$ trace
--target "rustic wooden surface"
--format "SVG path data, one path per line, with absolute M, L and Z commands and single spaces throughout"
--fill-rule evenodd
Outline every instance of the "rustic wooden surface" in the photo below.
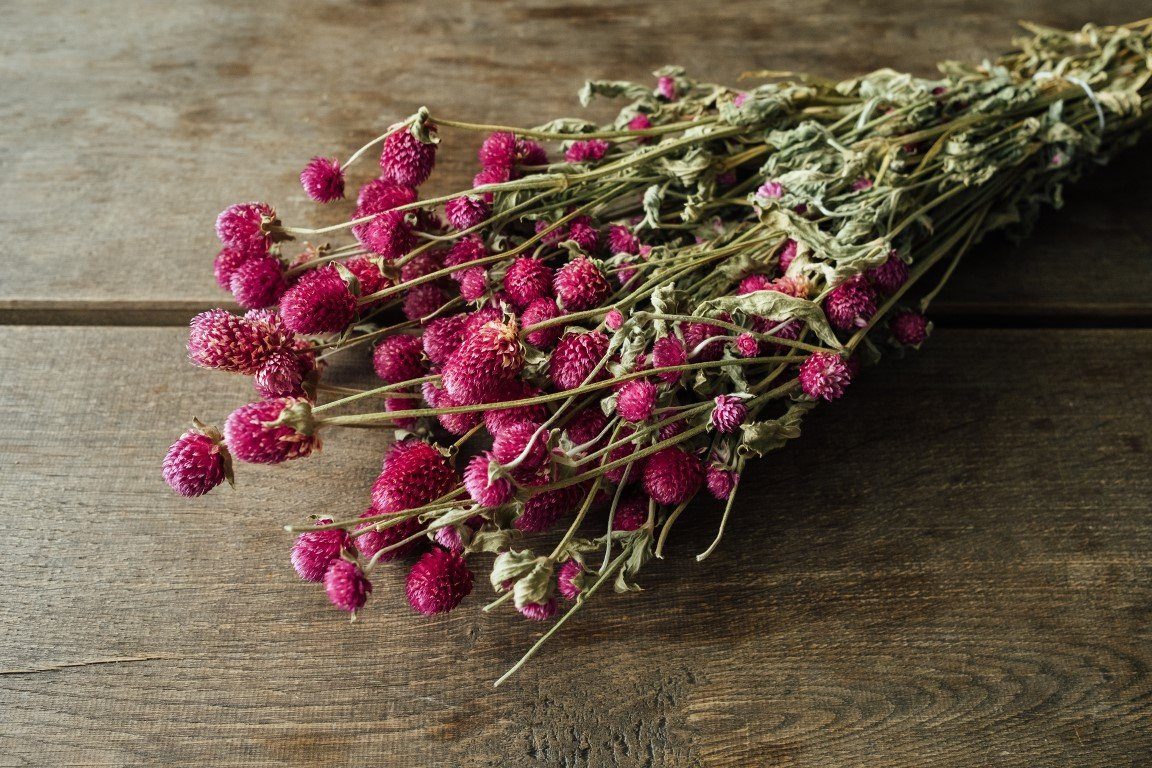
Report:
M 599 599 L 522 674 L 494 692 L 489 685 L 541 630 L 507 614 L 478 614 L 484 587 L 450 618 L 415 619 L 403 603 L 399 571 L 381 581 L 361 623 L 346 625 L 317 590 L 294 582 L 281 523 L 310 512 L 357 509 L 383 447 L 380 434 L 354 431 L 330 439 L 322 455 L 281 468 L 243 468 L 243 489 L 190 502 L 173 497 L 158 476 L 161 453 L 192 414 L 216 420 L 250 396 L 245 382 L 188 368 L 177 323 L 221 299 L 209 275 L 214 212 L 235 199 L 269 198 L 294 221 L 309 213 L 293 175 L 314 152 L 349 153 L 368 135 L 422 103 L 479 120 L 533 121 L 578 110 L 571 95 L 585 77 L 640 77 L 673 60 L 708 78 L 729 80 L 745 69 L 791 67 L 840 74 L 886 65 L 927 73 L 937 58 L 986 56 L 1004 48 L 1018 17 L 1064 26 L 1149 16 L 1147 1 L 894 2 L 556 3 L 116 2 L 0 3 L 0 234 L 6 250 L 0 273 L 0 521 L 0 766 L 769 766 L 1143 766 L 1152 754 L 1152 482 L 1147 455 L 1152 427 L 1152 329 L 1152 235 L 1148 146 L 1088 180 L 1022 249 L 991 241 L 972 254 L 936 307 L 942 324 L 924 351 L 869 371 L 846 400 L 815 412 L 798 443 L 755 467 L 723 548 L 701 565 L 692 556 L 715 528 L 719 510 L 705 504 L 678 526 L 667 560 L 645 571 L 646 593 Z M 467 179 L 472 160 L 465 148 L 441 161 L 447 187 Z

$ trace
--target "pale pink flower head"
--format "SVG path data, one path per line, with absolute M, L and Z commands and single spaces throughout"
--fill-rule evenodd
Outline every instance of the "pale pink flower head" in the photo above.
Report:
M 603 158 L 612 145 L 608 141 L 599 139 L 574 141 L 565 152 L 565 161 L 569 163 L 579 163 L 594 162 Z
M 658 393 L 656 385 L 652 382 L 645 379 L 635 379 L 625 383 L 617 393 L 616 412 L 623 420 L 634 423 L 641 423 L 650 418 L 655 407 Z
M 423 348 L 420 337 L 403 334 L 396 334 L 385 338 L 378 344 L 373 353 L 373 367 L 378 377 L 387 384 L 395 384 L 417 378 L 424 374 L 422 359 Z
M 762 199 L 768 200 L 781 198 L 785 191 L 783 185 L 776 181 L 772 180 L 768 180 L 757 189 L 756 196 Z
M 280 311 L 284 324 L 294 332 L 306 335 L 340 333 L 356 318 L 356 299 L 334 265 L 328 264 L 303 273 L 293 286 L 285 292 L 280 301 Z
M 568 559 L 561 563 L 557 571 L 557 589 L 566 600 L 575 600 L 582 590 L 582 577 L 585 572 L 583 565 L 575 559 Z
M 553 283 L 559 301 L 566 311 L 580 311 L 596 307 L 611 294 L 612 288 L 601 269 L 588 258 L 578 257 L 568 262 L 556 272 Z
M 831 353 L 814 353 L 801 364 L 799 372 L 799 379 L 802 389 L 809 397 L 831 401 L 843 396 L 845 388 L 851 381 L 851 373 L 848 363 L 839 355 Z
M 487 220 L 491 213 L 490 205 L 479 196 L 469 195 L 463 195 L 449 201 L 445 206 L 445 214 L 452 226 L 459 230 L 466 230 L 476 226 Z
M 168 485 L 179 494 L 186 497 L 199 497 L 224 482 L 230 471 L 230 459 L 226 448 L 216 431 L 198 426 L 185 432 L 169 449 L 163 461 L 163 476 Z
M 553 270 L 540 260 L 529 256 L 523 256 L 515 259 L 508 267 L 503 282 L 503 286 L 513 304 L 520 310 L 527 308 L 530 304 L 540 298 L 551 297 L 552 293 Z
M 372 488 L 373 506 L 381 511 L 393 512 L 416 508 L 429 503 L 444 495 L 458 484 L 458 479 L 447 458 L 435 447 L 418 439 L 408 439 L 392 445 L 384 457 L 381 472 Z
M 406 593 L 409 604 L 417 612 L 427 616 L 451 611 L 472 591 L 473 575 L 460 554 L 435 547 L 420 558 L 410 571 L 406 583 Z
M 693 454 L 677 446 L 670 446 L 650 456 L 643 471 L 643 488 L 658 503 L 668 505 L 676 505 L 689 499 L 698 491 L 704 479 L 705 470 L 701 461 Z
M 533 301 L 526 307 L 521 315 L 521 322 L 525 329 L 542 322 L 554 319 L 564 314 L 552 298 L 543 297 Z M 553 346 L 560 337 L 563 328 L 561 324 L 555 324 L 550 326 L 529 331 L 525 335 L 526 341 L 533 346 L 542 349 L 547 349 Z
M 233 271 L 228 285 L 237 303 L 245 309 L 260 309 L 275 305 L 288 288 L 280 260 L 273 256 L 267 255 L 250 258 Z
M 724 394 L 715 397 L 713 409 L 711 413 L 711 424 L 718 432 L 727 434 L 737 431 L 744 422 L 747 416 L 747 408 L 742 398 Z
M 654 343 L 652 351 L 652 367 L 661 368 L 683 365 L 687 363 L 687 352 L 684 345 L 677 337 L 669 335 L 658 338 Z M 673 384 L 681 379 L 684 371 L 674 370 L 657 374 L 663 381 Z
M 428 179 L 435 165 L 436 143 L 425 143 L 415 136 L 408 128 L 404 127 L 390 134 L 384 141 L 380 158 L 380 165 L 383 176 L 398 184 L 417 188 Z
M 707 471 L 706 480 L 706 485 L 711 495 L 718 500 L 727 500 L 736 486 L 738 479 L 737 472 L 710 465 Z
M 918 346 L 926 340 L 930 331 L 928 320 L 923 314 L 912 311 L 905 311 L 893 316 L 889 322 L 889 328 L 898 343 L 907 346 Z
M 295 570 L 301 579 L 311 582 L 321 582 L 333 560 L 338 558 L 343 550 L 352 548 L 352 541 L 346 530 L 334 528 L 325 530 L 307 531 L 299 535 L 291 550 L 291 561 Z M 325 518 L 316 521 L 321 525 L 331 523 L 331 519 Z
M 625 318 L 622 312 L 616 308 L 612 308 L 607 314 L 605 318 L 605 325 L 612 330 L 619 330 L 623 325 L 625 321 Z
M 675 101 L 678 96 L 678 90 L 675 79 L 670 76 L 660 76 L 657 82 L 656 94 L 661 98 L 667 101 Z
M 506 478 L 499 478 L 489 481 L 489 465 L 493 458 L 491 453 L 485 452 L 476 455 L 468 463 L 463 476 L 464 486 L 473 502 L 482 507 L 495 507 L 506 503 L 511 500 L 513 493 L 512 483 Z
M 233 204 L 218 215 L 215 227 L 218 238 L 224 246 L 241 252 L 249 256 L 267 254 L 270 242 L 268 234 L 263 231 L 263 219 L 275 219 L 275 212 L 269 204 L 258 202 Z
M 607 353 L 610 339 L 599 330 L 587 333 L 567 332 L 558 342 L 549 362 L 549 375 L 553 383 L 561 390 L 572 389 L 581 386 L 592 373 Z M 602 367 L 596 380 L 607 377 L 605 371 Z
M 845 281 L 831 291 L 824 302 L 824 309 L 829 321 L 834 328 L 846 331 L 864 327 L 877 310 L 875 292 L 862 276 L 857 275 Z
M 224 424 L 224 439 L 232 456 L 249 463 L 276 464 L 284 461 L 308 456 L 320 443 L 311 420 L 310 404 L 306 399 L 285 397 L 248 404 L 231 413 Z
M 551 597 L 543 603 L 526 603 L 518 609 L 521 614 L 530 620 L 537 621 L 545 621 L 555 616 L 558 611 L 558 604 L 555 597 Z
M 898 291 L 908 279 L 909 273 L 908 266 L 894 249 L 889 254 L 885 262 L 866 271 L 865 276 L 872 286 L 883 295 L 890 296 Z
M 316 202 L 327 203 L 344 197 L 345 185 L 344 172 L 336 158 L 313 157 L 300 174 L 300 181 L 303 188 L 308 197 Z
M 323 577 L 325 589 L 329 599 L 337 608 L 353 613 L 363 607 L 372 591 L 372 585 L 358 565 L 341 558 L 333 559 Z

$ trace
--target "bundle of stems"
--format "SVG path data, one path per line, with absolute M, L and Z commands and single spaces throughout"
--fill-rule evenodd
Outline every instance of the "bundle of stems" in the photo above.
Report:
M 696 494 L 705 491 L 726 503 L 715 536 L 700 544 L 699 560 L 718 550 L 746 463 L 798 437 L 801 420 L 819 401 L 839 398 L 861 366 L 878 360 L 883 349 L 919 347 L 932 329 L 924 313 L 965 252 L 991 230 L 1027 231 L 1042 204 L 1060 205 L 1062 185 L 1136 141 L 1149 122 L 1152 21 L 1068 32 L 1032 26 L 1010 54 L 976 65 L 945 62 L 935 80 L 884 70 L 846 81 L 753 72 L 763 83 L 746 91 L 696 81 L 674 66 L 656 72 L 656 83 L 587 82 L 580 100 L 609 96 L 627 102 L 611 125 L 562 118 L 531 129 L 459 122 L 423 108 L 343 161 L 314 157 L 300 176 L 308 196 L 324 204 L 342 199 L 347 171 L 379 146 L 380 176 L 365 182 L 345 223 L 318 229 L 285 225 L 265 203 L 237 204 L 219 215 L 216 277 L 249 312 L 241 317 L 218 309 L 194 318 L 188 351 L 196 365 L 252 375 L 261 399 L 230 414 L 222 431 L 198 422 L 173 445 L 163 466 L 170 485 L 184 495 L 199 495 L 232 477 L 232 459 L 268 464 L 306 456 L 339 427 L 382 428 L 396 432 L 364 513 L 324 510 L 287 528 L 299 534 L 291 559 L 302 578 L 323 583 L 332 603 L 357 615 L 373 590 L 374 571 L 385 561 L 415 557 L 404 586 L 409 605 L 425 615 L 451 610 L 472 590 L 474 562 L 491 552 L 494 599 L 484 610 L 509 603 L 531 620 L 557 619 L 506 678 L 605 585 L 628 592 L 646 561 L 659 556 Z M 442 138 L 471 130 L 486 134 L 473 187 L 451 195 L 420 199 L 417 188 L 431 175 Z M 336 385 L 322 375 L 331 356 L 351 351 L 371 358 L 382 385 L 362 390 Z

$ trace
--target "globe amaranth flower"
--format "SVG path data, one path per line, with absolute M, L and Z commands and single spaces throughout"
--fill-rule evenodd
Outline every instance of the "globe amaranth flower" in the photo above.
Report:
M 659 338 L 654 342 L 652 352 L 652 367 L 659 368 L 681 366 L 687 363 L 687 352 L 683 343 L 674 336 L 664 336 Z M 662 372 L 657 374 L 663 381 L 673 384 L 680 380 L 684 371 L 676 370 Z
M 559 339 L 563 331 L 562 324 L 556 324 L 532 330 L 528 330 L 537 324 L 560 317 L 564 314 L 553 299 L 544 297 L 536 300 L 526 307 L 521 315 L 522 326 L 526 329 L 525 340 L 531 345 L 540 349 L 547 349 L 553 346 Z
M 798 252 L 798 243 L 789 237 L 785 242 L 780 252 L 778 260 L 780 271 L 785 274 L 788 271 Z
M 522 422 L 543 423 L 551 414 L 544 403 L 504 408 L 497 407 L 503 402 L 531 398 L 542 394 L 542 390 L 532 385 L 523 382 L 518 379 L 508 381 L 507 387 L 501 392 L 501 397 L 493 400 L 492 407 L 484 411 L 483 418 L 487 431 L 495 437 L 517 424 Z
M 384 141 L 379 162 L 383 176 L 398 184 L 414 187 L 418 187 L 428 179 L 435 165 L 436 143 L 424 143 L 406 127 L 393 132 Z
M 831 353 L 813 353 L 800 365 L 799 379 L 803 392 L 814 399 L 834 400 L 844 395 L 845 388 L 851 381 L 852 375 L 848 363 L 839 355 Z
M 732 433 L 738 430 L 741 424 L 743 424 L 747 416 L 747 408 L 742 398 L 724 394 L 715 397 L 710 419 L 712 427 L 721 433 Z
M 583 216 L 570 221 L 566 239 L 575 243 L 581 251 L 587 254 L 594 255 L 600 250 L 601 240 L 600 232 L 589 217 Z
M 422 339 L 423 351 L 433 365 L 443 365 L 462 343 L 462 336 L 467 317 L 461 314 L 435 318 L 428 323 L 423 332 Z
M 908 279 L 910 269 L 896 251 L 891 250 L 885 262 L 866 271 L 865 277 L 880 294 L 890 296 L 898 291 Z
M 549 457 L 546 432 L 539 430 L 540 425 L 525 421 L 511 425 L 495 436 L 492 446 L 492 455 L 501 464 L 506 465 L 516 460 L 523 454 L 524 458 L 518 463 L 520 468 L 531 470 L 544 466 Z
M 280 260 L 273 256 L 267 255 L 250 258 L 234 270 L 230 276 L 229 287 L 237 303 L 245 309 L 260 309 L 275 305 L 288 288 Z
M 450 299 L 444 289 L 432 282 L 428 282 L 413 286 L 406 291 L 402 309 L 403 313 L 408 320 L 419 321 L 438 312 Z
M 352 539 L 345 530 L 337 528 L 323 530 L 307 531 L 299 535 L 291 550 L 291 561 L 295 570 L 302 580 L 312 582 L 321 582 L 333 560 L 338 559 L 342 551 L 352 547 Z M 331 523 L 331 519 L 325 518 L 316 521 L 321 525 Z
M 264 361 L 253 378 L 254 387 L 261 398 L 266 399 L 285 397 L 300 397 L 304 395 L 303 381 L 306 373 L 306 365 L 297 354 L 284 351 L 271 353 Z
M 415 203 L 418 198 L 417 190 L 413 187 L 396 183 L 389 179 L 381 177 L 370 181 L 359 189 L 357 200 L 357 218 L 390 210 Z
M 463 477 L 464 486 L 473 502 L 482 507 L 495 507 L 510 501 L 513 495 L 513 487 L 510 480 L 506 478 L 496 478 L 489 481 L 489 466 L 494 457 L 488 451 L 476 455 L 467 464 Z
M 231 413 L 224 424 L 224 440 L 233 456 L 245 462 L 263 464 L 276 464 L 288 460 L 307 456 L 320 445 L 311 416 L 311 405 L 306 399 L 281 397 L 245 405 Z
M 558 611 L 558 604 L 555 597 L 551 597 L 543 602 L 536 602 L 526 603 L 519 607 L 518 611 L 527 618 L 534 621 L 544 621 L 555 616 Z
M 327 203 L 344 197 L 345 185 L 344 172 L 337 159 L 316 156 L 305 166 L 300 175 L 300 181 L 303 188 L 308 197 L 316 202 Z
M 363 607 L 372 591 L 372 585 L 358 565 L 341 558 L 336 558 L 330 564 L 323 578 L 326 593 L 334 606 L 345 611 L 354 612 Z
M 223 309 L 215 309 L 196 315 L 190 322 L 188 346 L 189 358 L 196 366 L 251 375 L 257 371 L 267 353 L 267 348 L 262 344 L 260 331 L 250 322 Z
M 431 615 L 451 611 L 472 591 L 473 575 L 460 554 L 436 547 L 423 555 L 410 571 L 406 583 L 406 593 L 409 604 L 418 614 Z
M 294 285 L 285 292 L 280 301 L 280 313 L 284 323 L 290 330 L 307 335 L 343 332 L 356 316 L 357 302 L 335 265 L 327 264 L 302 274 Z
M 488 219 L 491 214 L 491 207 L 482 197 L 471 195 L 463 195 L 448 201 L 445 206 L 445 214 L 452 226 L 459 230 L 466 230 L 479 225 Z
M 218 285 L 225 290 L 231 291 L 231 276 L 238 268 L 254 256 L 234 248 L 223 247 L 214 259 L 214 276 Z
M 435 447 L 418 439 L 409 439 L 391 445 L 382 462 L 382 470 L 372 488 L 373 506 L 383 512 L 394 512 L 412 509 L 425 505 L 444 495 L 458 485 L 458 479 L 447 458 Z
M 593 162 L 601 160 L 612 146 L 608 141 L 600 139 L 574 141 L 565 152 L 565 161 L 569 163 L 578 163 Z
M 658 392 L 656 385 L 652 382 L 645 379 L 634 379 L 623 384 L 616 395 L 616 412 L 625 421 L 636 423 L 644 422 L 651 416 L 655 408 Z
M 561 390 L 573 389 L 585 383 L 607 353 L 610 339 L 604 333 L 596 331 L 585 333 L 568 332 L 564 334 L 557 344 L 549 361 L 549 375 L 553 383 Z M 602 366 L 596 380 L 607 377 Z
M 643 486 L 648 495 L 659 503 L 667 505 L 676 505 L 689 499 L 698 491 L 704 480 L 705 472 L 702 462 L 693 454 L 677 446 L 670 446 L 650 456 L 643 471 Z
M 517 141 L 515 135 L 509 132 L 495 132 L 487 136 L 483 141 L 478 152 L 478 158 L 483 169 L 512 169 L 516 162 L 516 147 Z
M 514 527 L 526 533 L 544 532 L 552 528 L 559 519 L 566 514 L 575 512 L 583 497 L 583 491 L 577 485 L 535 493 L 526 501 L 522 512 L 513 522 Z
M 373 351 L 373 367 L 378 377 L 387 384 L 395 384 L 417 378 L 425 374 L 422 362 L 423 347 L 421 337 L 403 334 L 396 334 L 384 338 Z
M 503 282 L 503 286 L 509 297 L 517 309 L 522 310 L 526 308 L 538 299 L 552 296 L 553 270 L 540 260 L 532 257 L 525 256 L 516 258 L 508 267 Z
M 553 287 L 560 302 L 566 311 L 580 311 L 596 307 L 612 293 L 611 286 L 601 269 L 588 258 L 578 257 L 568 262 L 556 272 L 553 282 Z
M 738 476 L 736 472 L 715 466 L 710 466 L 707 471 L 706 478 L 706 485 L 711 495 L 718 500 L 728 500 L 738 481 Z
M 185 432 L 169 449 L 163 461 L 163 476 L 168 485 L 179 494 L 186 497 L 201 496 L 222 483 L 228 478 L 230 471 L 230 457 L 219 435 L 215 431 L 198 427 Z
M 355 225 L 352 230 L 357 239 L 364 248 L 388 260 L 397 259 L 407 254 L 416 244 L 416 237 L 406 211 L 387 210 L 376 214 L 370 221 Z M 353 218 L 360 218 L 364 215 L 371 215 L 358 210 Z
M 907 346 L 918 346 L 926 340 L 930 331 L 929 322 L 923 314 L 912 311 L 904 311 L 893 316 L 889 321 L 889 328 L 894 338 L 899 344 Z
M 642 493 L 630 491 L 617 507 L 613 517 L 612 530 L 627 532 L 637 530 L 647 522 L 649 503 L 649 498 Z
M 249 256 L 262 255 L 267 252 L 271 241 L 269 235 L 263 231 L 263 219 L 275 219 L 275 211 L 267 203 L 251 202 L 231 205 L 218 215 L 215 227 L 218 238 L 225 247 L 233 249 Z
M 388 519 L 364 522 L 355 526 L 358 533 L 353 540 L 355 548 L 364 558 L 375 559 L 380 562 L 393 561 L 409 555 L 418 550 L 422 544 L 420 539 L 407 540 L 414 536 L 423 529 L 423 524 L 416 518 L 411 517 L 398 520 Z M 383 514 L 396 514 L 392 512 L 385 512 L 370 506 L 366 511 L 361 514 L 361 518 L 377 517 Z M 384 525 L 377 527 L 382 521 Z
M 575 559 L 569 559 L 562 562 L 557 571 L 557 589 L 564 598 L 571 601 L 576 599 L 583 589 L 582 578 L 586 571 L 583 565 Z
M 471 404 L 491 401 L 495 392 L 501 388 L 502 384 L 516 377 L 524 367 L 523 348 L 519 340 L 519 326 L 513 318 L 510 322 L 493 320 L 486 323 L 464 338 L 463 343 L 444 365 L 442 383 L 449 394 L 459 402 Z
M 863 277 L 858 275 L 842 283 L 830 292 L 824 302 L 824 310 L 833 327 L 845 331 L 865 327 L 877 309 L 875 292 Z

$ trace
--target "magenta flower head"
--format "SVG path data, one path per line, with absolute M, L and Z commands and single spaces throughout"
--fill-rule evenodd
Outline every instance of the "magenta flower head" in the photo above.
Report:
M 845 387 L 851 382 L 851 372 L 848 364 L 841 356 L 831 353 L 813 353 L 800 365 L 799 380 L 805 394 L 815 399 L 834 400 L 844 395 Z
M 526 501 L 522 513 L 513 522 L 514 527 L 526 533 L 537 533 L 547 531 L 564 515 L 575 511 L 583 496 L 583 492 L 577 485 L 536 493 Z
M 635 379 L 625 383 L 617 393 L 616 410 L 618 415 L 625 421 L 636 423 L 644 422 L 651 416 L 655 408 L 658 392 L 656 385 L 652 382 L 645 379 Z
M 214 262 L 214 274 L 217 284 L 225 290 L 231 290 L 230 283 L 232 274 L 251 257 L 248 253 L 229 247 L 224 247 L 216 256 Z
M 569 311 L 580 311 L 596 307 L 612 293 L 611 286 L 601 269 L 588 258 L 578 257 L 568 262 L 556 272 L 553 282 L 553 286 L 562 306 Z
M 598 403 L 594 403 L 575 413 L 565 426 L 565 430 L 570 440 L 577 446 L 584 445 L 591 442 L 602 433 L 608 422 L 608 417 L 603 412 Z
M 417 378 L 425 374 L 422 362 L 423 345 L 420 337 L 402 334 L 395 334 L 384 339 L 378 344 L 373 354 L 373 366 L 378 377 L 387 384 L 395 384 Z
M 875 292 L 863 278 L 858 275 L 842 283 L 830 292 L 824 302 L 825 313 L 833 327 L 846 331 L 864 327 L 875 313 L 877 309 Z
M 624 253 L 634 255 L 639 254 L 641 244 L 639 240 L 636 236 L 628 227 L 621 225 L 611 225 L 608 231 L 608 243 L 609 249 L 612 254 L 617 254 Z
M 230 456 L 219 433 L 215 430 L 197 423 L 195 427 L 185 432 L 169 449 L 163 461 L 163 476 L 168 485 L 179 494 L 186 497 L 199 497 L 232 477 Z
M 495 132 L 485 138 L 478 152 L 478 158 L 483 169 L 510 169 L 515 165 L 517 140 L 513 133 L 505 132 Z
M 660 451 L 649 457 L 643 473 L 643 486 L 648 495 L 659 503 L 667 505 L 676 505 L 689 499 L 696 494 L 704 480 L 705 471 L 701 461 L 693 454 L 677 446 L 671 446 Z
M 461 413 L 445 413 L 437 415 L 437 419 L 445 430 L 454 435 L 462 436 L 482 421 L 481 413 L 475 412 L 463 412 Z M 432 408 L 450 408 L 464 404 L 453 399 L 447 391 L 434 385 L 430 382 L 425 382 L 422 386 L 422 392 L 425 399 Z
M 594 162 L 603 158 L 612 145 L 608 141 L 599 139 L 574 141 L 565 152 L 565 161 L 569 163 L 577 163 Z
M 472 267 L 455 274 L 459 279 L 459 289 L 461 298 L 470 303 L 480 301 L 488 292 L 489 288 L 487 271 L 482 267 Z
M 757 273 L 744 277 L 739 284 L 737 291 L 738 295 L 745 295 L 759 291 L 771 289 L 772 280 L 768 275 Z
M 573 389 L 582 385 L 597 367 L 608 351 L 610 340 L 604 333 L 597 331 L 586 333 L 567 332 L 558 342 L 549 362 L 549 375 L 553 383 L 561 390 Z M 602 367 L 596 379 L 603 379 L 606 375 Z
M 583 565 L 575 559 L 568 559 L 561 563 L 557 571 L 557 589 L 564 598 L 571 601 L 576 599 L 583 589 L 582 577 L 585 572 Z
M 253 382 L 257 392 L 263 400 L 284 397 L 300 397 L 304 395 L 303 382 L 305 371 L 301 360 L 296 354 L 278 350 L 268 355 L 256 373 Z
M 747 415 L 747 408 L 742 399 L 731 395 L 721 394 L 714 399 L 714 407 L 711 413 L 711 425 L 720 433 L 732 433 L 738 430 L 741 424 L 743 424 Z
M 778 261 L 781 273 L 787 272 L 798 252 L 798 243 L 790 237 L 785 243 L 781 250 Z
M 268 251 L 270 238 L 263 230 L 263 222 L 265 218 L 270 220 L 275 219 L 275 211 L 268 204 L 257 202 L 233 204 L 218 215 L 215 227 L 218 238 L 225 247 L 234 249 L 249 256 L 262 255 Z
M 518 310 L 522 310 L 538 299 L 552 296 L 553 270 L 541 261 L 535 258 L 524 256 L 516 258 L 508 268 L 504 277 L 503 286 L 509 297 Z
M 412 608 L 420 614 L 430 615 L 451 611 L 472 591 L 473 575 L 460 554 L 436 547 L 422 556 L 409 573 L 406 584 L 407 599 Z
M 312 582 L 321 582 L 333 560 L 339 558 L 341 551 L 352 548 L 352 540 L 344 529 L 327 529 L 325 530 L 307 531 L 299 535 L 291 550 L 291 561 L 295 570 L 302 580 Z M 321 525 L 331 523 L 332 519 L 327 518 L 316 521 Z
M 769 179 L 756 190 L 756 196 L 762 199 L 768 200 L 781 198 L 785 191 L 784 187 L 778 182 Z
M 353 539 L 355 547 L 362 557 L 370 558 L 376 557 L 379 562 L 393 561 L 411 554 L 421 546 L 421 540 L 417 539 L 400 546 L 395 546 L 418 533 L 423 527 L 417 518 L 408 518 L 399 522 L 387 521 L 387 526 L 380 529 L 360 533 Z M 370 507 L 359 516 L 364 518 L 377 516 L 384 513 L 374 507 Z M 356 527 L 357 532 L 370 529 L 381 521 L 359 523 Z M 394 546 L 396 547 L 384 553 L 380 552 Z
M 535 621 L 545 621 L 555 616 L 558 611 L 558 604 L 555 597 L 551 597 L 546 601 L 542 603 L 526 603 L 518 608 L 519 612 L 528 619 Z
M 469 462 L 465 470 L 463 477 L 464 486 L 472 500 L 481 507 L 495 507 L 508 502 L 512 498 L 513 490 L 511 482 L 506 478 L 497 478 L 490 481 L 488 473 L 489 465 L 493 458 L 490 453 L 485 452 L 474 456 Z
M 885 262 L 868 270 L 864 275 L 874 288 L 883 295 L 890 296 L 900 289 L 907 280 L 909 275 L 908 265 L 902 260 L 896 251 L 891 250 Z
M 609 311 L 605 317 L 605 325 L 612 330 L 619 330 L 623 325 L 625 321 L 625 318 L 622 312 L 618 308 L 614 308 Z
M 426 326 L 422 337 L 423 351 L 433 365 L 443 365 L 462 343 L 462 335 L 467 318 L 463 313 L 434 319 Z
M 456 229 L 461 230 L 469 229 L 482 223 L 488 219 L 491 213 L 490 205 L 480 196 L 464 195 L 448 201 L 445 207 L 445 213 L 448 220 Z
M 520 468 L 532 470 L 542 467 L 547 461 L 549 456 L 545 431 L 538 432 L 539 424 L 523 421 L 509 426 L 495 437 L 492 447 L 492 455 L 501 464 L 510 464 L 526 451 L 525 457 L 519 465 Z
M 526 329 L 539 323 L 561 317 L 563 313 L 552 298 L 543 297 L 535 300 L 525 308 L 521 316 L 522 325 Z M 526 341 L 533 346 L 542 349 L 547 349 L 556 344 L 563 330 L 560 324 L 528 331 L 525 336 Z
M 601 242 L 600 233 L 589 217 L 585 216 L 576 218 L 570 223 L 566 239 L 575 243 L 584 253 L 595 254 L 600 250 Z
M 358 565 L 341 558 L 335 558 L 330 564 L 323 578 L 325 589 L 329 599 L 337 608 L 353 613 L 363 607 L 372 591 L 372 585 Z
M 389 260 L 398 259 L 412 249 L 416 242 L 414 232 L 404 211 L 385 211 L 378 214 L 371 221 L 353 226 L 353 233 L 364 248 Z
M 276 464 L 287 460 L 304 457 L 320 447 L 320 441 L 316 434 L 316 426 L 311 415 L 311 405 L 307 400 L 299 398 L 277 398 L 244 405 L 228 416 L 224 428 L 224 439 L 232 455 L 247 463 Z
M 300 174 L 300 182 L 307 196 L 314 201 L 321 203 L 327 203 L 344 197 L 345 185 L 344 172 L 336 158 L 313 157 Z
M 381 472 L 372 488 L 373 506 L 381 511 L 393 512 L 416 508 L 427 504 L 444 495 L 458 485 L 458 479 L 445 456 L 434 446 L 417 439 L 408 439 L 392 445 L 383 460 Z
M 710 466 L 707 471 L 706 480 L 706 485 L 711 495 L 718 500 L 727 500 L 738 483 L 738 476 L 736 472 L 715 466 Z
M 926 317 L 922 314 L 912 311 L 905 311 L 893 316 L 889 322 L 889 329 L 897 342 L 902 345 L 917 347 L 926 340 L 930 332 L 930 326 Z
M 546 151 L 543 146 L 533 140 L 517 138 L 515 148 L 515 161 L 517 165 L 526 166 L 534 166 L 547 165 L 549 162 Z
M 626 126 L 628 130 L 637 131 L 642 131 L 650 129 L 652 125 L 651 121 L 648 115 L 642 113 L 636 115 L 630 119 Z M 654 137 L 638 137 L 636 140 L 638 144 L 643 144 L 650 143 Z
M 359 191 L 357 198 L 357 218 L 368 215 L 379 213 L 416 202 L 418 195 L 417 190 L 410 186 L 397 184 L 389 179 L 381 177 L 368 182 Z
M 621 501 L 614 514 L 612 530 L 625 532 L 637 530 L 647 522 L 649 502 L 648 497 L 638 492 L 630 492 L 626 498 Z
M 280 306 L 281 316 L 285 325 L 294 332 L 306 335 L 336 333 L 343 331 L 355 318 L 357 305 L 356 300 L 335 266 L 328 264 L 304 273 L 290 289 L 281 297 Z
M 493 403 L 493 408 L 484 411 L 483 420 L 490 435 L 497 436 L 520 422 L 543 423 L 551 414 L 543 403 L 516 407 L 498 408 L 500 402 L 535 397 L 543 393 L 539 388 L 514 379 L 508 382 L 507 389 L 502 392 L 502 397 Z
M 238 317 L 223 309 L 214 309 L 195 316 L 190 322 L 190 332 L 188 344 L 189 358 L 196 366 L 251 375 L 258 370 L 265 353 L 258 330 L 244 318 Z
M 757 356 L 759 353 L 759 343 L 752 334 L 746 332 L 739 335 L 736 340 L 735 347 L 738 354 L 742 357 L 748 358 Z
M 254 257 L 237 267 L 230 277 L 229 286 L 237 303 L 246 309 L 261 309 L 275 305 L 288 288 L 279 259 L 271 255 Z
M 448 300 L 448 296 L 442 288 L 434 283 L 430 282 L 413 286 L 407 292 L 401 309 L 408 320 L 419 321 L 437 312 Z
M 466 337 L 459 348 L 444 365 L 443 386 L 457 402 L 471 404 L 491 401 L 493 395 L 503 383 L 515 378 L 525 365 L 523 348 L 519 340 L 519 328 L 514 318 L 509 321 L 495 320 L 486 323 Z
M 381 175 L 400 185 L 418 187 L 426 181 L 431 174 L 435 164 L 436 143 L 425 143 L 415 136 L 406 126 L 389 135 L 384 141 L 380 158 Z
M 657 82 L 656 94 L 661 98 L 667 101 L 673 101 L 677 99 L 678 95 L 678 91 L 675 79 L 670 76 L 660 76 Z
M 659 338 L 654 342 L 652 352 L 652 367 L 661 368 L 686 365 L 687 361 L 687 352 L 682 342 L 674 336 L 665 336 Z M 684 371 L 673 370 L 657 374 L 663 381 L 672 384 L 680 380 Z
M 482 238 L 476 235 L 467 235 L 457 240 L 444 256 L 444 267 L 460 267 L 488 256 L 489 254 Z
M 384 275 L 375 259 L 364 256 L 358 256 L 344 262 L 344 266 L 357 278 L 360 286 L 359 296 L 365 297 L 377 292 L 391 284 L 388 277 Z M 374 306 L 378 302 L 371 302 L 369 306 Z

